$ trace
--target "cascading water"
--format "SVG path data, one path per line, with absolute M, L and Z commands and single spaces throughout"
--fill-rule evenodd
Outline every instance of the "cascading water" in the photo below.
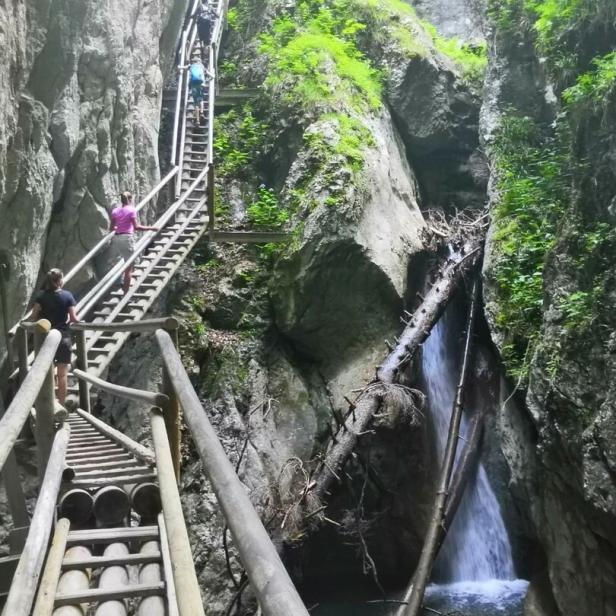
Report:
M 496 579 L 506 580 L 514 578 L 514 573 L 510 546 L 497 501 L 488 481 L 484 468 L 480 464 L 475 481 L 468 486 L 439 555 L 437 567 L 441 577 L 448 582 L 473 581 Z M 457 355 L 457 346 L 450 330 L 450 318 L 447 312 L 434 327 L 423 347 L 422 358 L 422 370 L 430 412 L 433 421 L 436 440 L 437 457 L 441 461 L 446 441 L 459 372 L 460 359 Z M 463 416 L 460 434 L 464 437 L 468 422 Z M 458 446 L 458 455 L 463 447 Z

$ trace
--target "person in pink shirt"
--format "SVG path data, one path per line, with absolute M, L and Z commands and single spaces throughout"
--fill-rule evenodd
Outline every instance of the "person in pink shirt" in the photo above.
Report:
M 157 231 L 158 227 L 142 225 L 138 224 L 136 209 L 132 202 L 132 196 L 130 192 L 125 191 L 120 195 L 121 203 L 111 211 L 110 231 L 115 231 L 115 235 L 112 243 L 114 254 L 120 257 L 126 261 L 131 257 L 134 251 L 134 231 L 148 230 Z M 124 271 L 123 286 L 123 293 L 127 293 L 131 283 L 133 266 L 132 265 Z

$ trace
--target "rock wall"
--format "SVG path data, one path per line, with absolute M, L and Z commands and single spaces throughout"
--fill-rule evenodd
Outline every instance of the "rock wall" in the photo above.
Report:
M 614 447 L 614 377 L 613 342 L 616 325 L 611 308 L 614 301 L 613 248 L 613 211 L 615 178 L 613 133 L 616 121 L 614 81 L 604 83 L 599 95 L 591 89 L 596 73 L 592 59 L 601 57 L 609 49 L 605 37 L 616 32 L 614 13 L 600 2 L 585 5 L 586 15 L 573 22 L 558 36 L 547 41 L 516 19 L 537 19 L 537 15 L 521 13 L 508 15 L 513 30 L 504 30 L 504 16 L 496 27 L 482 120 L 483 135 L 489 147 L 497 126 L 508 115 L 530 119 L 547 135 L 555 127 L 569 137 L 564 166 L 559 169 L 569 180 L 560 216 L 551 230 L 554 235 L 543 256 L 542 297 L 538 327 L 528 325 L 527 371 L 504 386 L 503 400 L 516 382 L 522 391 L 501 409 L 498 421 L 502 444 L 511 472 L 513 494 L 530 505 L 530 514 L 542 553 L 535 557 L 536 568 L 524 613 L 541 616 L 594 614 L 608 616 L 616 613 L 616 536 L 614 532 L 616 492 Z M 507 258 L 510 268 L 520 267 L 516 254 L 504 253 L 502 236 L 496 228 L 491 235 L 485 272 L 487 304 L 493 335 L 502 350 L 511 339 L 508 323 L 500 317 L 505 297 L 498 267 Z M 497 218 L 500 202 L 509 187 L 498 181 L 498 155 L 492 152 L 495 175 L 491 204 Z M 576 87 L 580 79 L 589 80 L 592 103 Z M 566 72 L 559 67 L 556 52 L 569 54 Z M 543 178 L 529 171 L 526 181 L 535 188 Z M 511 231 L 512 242 L 529 242 Z
M 13 324 L 21 315 L 42 271 L 55 266 L 67 269 L 79 260 L 103 235 L 108 225 L 107 211 L 122 190 L 131 190 L 137 198 L 151 188 L 159 177 L 158 133 L 163 77 L 173 59 L 173 51 L 186 3 L 167 0 L 124 2 L 116 0 L 101 3 L 88 0 L 37 0 L 26 3 L 9 1 L 0 8 L 0 57 L 0 105 L 3 111 L 0 121 L 0 249 L 8 254 L 10 269 L 8 288 L 8 323 Z M 91 269 L 71 285 L 76 289 L 92 275 Z

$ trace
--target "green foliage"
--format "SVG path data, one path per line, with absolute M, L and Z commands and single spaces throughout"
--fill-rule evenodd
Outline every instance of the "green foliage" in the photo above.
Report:
M 246 211 L 249 222 L 255 227 L 259 229 L 268 229 L 273 230 L 281 228 L 289 220 L 289 213 L 279 205 L 277 197 L 272 189 L 261 186 L 258 191 L 257 197 L 247 209 Z
M 580 290 L 570 294 L 560 303 L 560 307 L 563 312 L 565 319 L 564 323 L 565 328 L 569 330 L 586 327 L 592 319 L 593 313 L 594 293 Z
M 218 69 L 218 75 L 220 79 L 229 82 L 233 81 L 235 79 L 237 71 L 237 65 L 232 61 L 227 59 L 219 62 Z
M 193 310 L 198 313 L 203 312 L 205 305 L 204 298 L 199 295 L 189 295 L 186 300 L 192 309 Z
M 484 43 L 470 44 L 464 43 L 455 37 L 447 39 L 438 35 L 434 26 L 427 22 L 422 20 L 421 23 L 423 27 L 431 37 L 434 45 L 439 52 L 448 57 L 456 64 L 460 67 L 465 78 L 472 82 L 480 82 L 483 78 L 487 64 L 487 45 Z
M 613 89 L 616 82 L 616 50 L 602 57 L 593 59 L 594 69 L 578 76 L 575 84 L 563 91 L 562 96 L 565 103 L 570 106 L 578 106 L 588 104 L 595 106 L 599 105 L 604 102 L 606 95 Z
M 323 5 L 315 0 L 305 0 L 297 4 L 297 9 L 293 15 L 286 15 L 276 19 L 270 32 L 260 37 L 260 52 L 268 55 L 271 61 L 270 71 L 265 84 L 274 88 L 284 83 L 289 89 L 286 102 L 299 104 L 309 108 L 324 104 L 362 109 L 366 107 L 374 109 L 380 107 L 381 77 L 356 46 L 356 35 L 366 27 L 341 9 L 347 2 L 332 2 L 332 7 Z
M 240 176 L 250 174 L 250 166 L 257 156 L 264 144 L 267 125 L 257 119 L 250 105 L 246 104 L 240 111 L 233 109 L 228 112 L 217 117 L 215 122 L 213 148 L 219 161 L 218 172 L 219 176 L 234 175 Z
M 493 241 L 499 256 L 494 272 L 498 290 L 500 311 L 496 316 L 496 324 L 505 337 L 504 358 L 510 373 L 520 375 L 525 373 L 529 347 L 537 338 L 542 321 L 543 291 L 543 273 L 546 255 L 554 244 L 556 231 L 569 197 L 570 172 L 567 162 L 567 149 L 561 137 L 543 136 L 530 118 L 508 115 L 503 120 L 493 146 L 497 164 L 497 185 L 499 196 L 494 212 L 495 231 Z
M 234 31 L 238 31 L 238 10 L 235 6 L 228 9 L 226 16 L 226 21 L 229 28 Z

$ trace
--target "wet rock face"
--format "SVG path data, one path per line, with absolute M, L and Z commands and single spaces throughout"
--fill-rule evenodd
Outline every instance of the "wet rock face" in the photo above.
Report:
M 529 385 L 523 406 L 502 408 L 499 419 L 502 448 L 510 468 L 513 493 L 530 504 L 530 514 L 545 560 L 545 572 L 537 572 L 525 608 L 525 614 L 559 614 L 563 616 L 590 614 L 610 616 L 616 613 L 616 497 L 614 441 L 616 437 L 615 390 L 616 364 L 612 350 L 616 321 L 610 308 L 616 299 L 613 263 L 596 251 L 581 265 L 579 237 L 602 224 L 612 225 L 613 217 L 610 211 L 616 179 L 613 163 L 616 152 L 612 137 L 616 124 L 613 93 L 600 109 L 577 111 L 571 114 L 572 166 L 583 160 L 587 162 L 582 173 L 573 175 L 571 198 L 558 229 L 554 247 L 548 252 L 543 282 L 543 319 L 539 340 L 530 363 Z M 540 124 L 551 120 L 555 99 L 544 94 L 551 90 L 532 48 L 517 41 L 513 46 L 501 40 L 492 63 L 499 79 L 489 93 L 483 112 L 485 134 L 489 133 L 502 110 L 513 104 Z M 566 322 L 565 303 L 572 293 L 585 290 L 591 280 L 600 281 L 601 301 L 587 306 L 572 324 Z M 487 302 L 498 302 L 498 294 L 490 282 L 489 269 L 499 256 L 493 243 L 488 249 L 486 296 Z M 529 67 L 524 82 L 515 81 L 523 62 Z M 498 330 L 493 322 L 495 340 L 499 340 Z
M 0 247 L 9 254 L 10 266 L 8 320 L 12 324 L 22 312 L 42 269 L 71 266 L 102 237 L 108 225 L 107 210 L 115 201 L 120 190 L 128 189 L 141 196 L 155 183 L 159 173 L 157 147 L 163 69 L 167 70 L 185 3 L 160 0 L 144 4 L 36 0 L 28 3 L 6 2 L 0 11 L 3 26 L 0 37 L 3 60 L 0 67 L 0 194 Z M 84 279 L 73 281 L 76 288 Z

